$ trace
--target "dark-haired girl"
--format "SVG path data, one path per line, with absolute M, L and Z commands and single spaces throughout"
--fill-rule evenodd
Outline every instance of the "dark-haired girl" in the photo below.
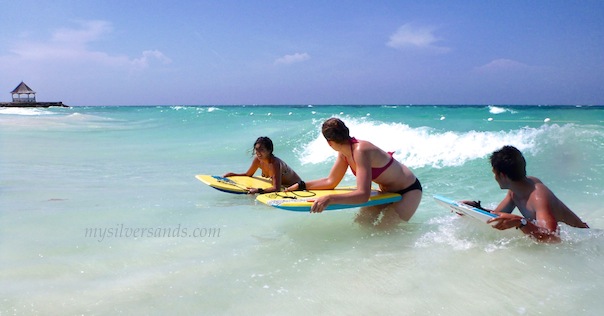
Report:
M 295 171 L 291 168 L 282 160 L 273 154 L 273 143 L 271 139 L 267 137 L 259 137 L 255 142 L 253 148 L 254 157 L 251 165 L 246 173 L 234 173 L 230 172 L 225 174 L 224 177 L 235 176 L 253 176 L 259 167 L 262 172 L 262 176 L 272 179 L 273 185 L 271 188 L 266 189 L 250 188 L 247 194 L 275 192 L 280 191 L 283 186 L 289 186 L 302 180 Z

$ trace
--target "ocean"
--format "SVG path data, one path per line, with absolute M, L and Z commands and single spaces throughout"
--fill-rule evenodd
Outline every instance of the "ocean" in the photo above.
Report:
M 253 106 L 109 106 L 58 108 L 0 108 L 0 315 L 143 314 L 261 315 L 485 315 L 600 315 L 604 309 L 604 230 L 604 106 L 430 106 L 426 105 L 320 106 Z M 246 171 L 252 160 L 252 145 L 258 136 L 269 136 L 275 144 L 274 154 L 284 160 L 306 180 L 327 176 L 336 155 L 320 134 L 321 122 L 333 116 L 342 118 L 356 138 L 373 142 L 410 167 L 421 181 L 425 192 L 419 208 L 411 220 L 390 231 L 375 231 L 354 224 L 357 209 L 312 214 L 283 211 L 256 202 L 253 196 L 227 194 L 213 189 L 195 179 L 195 175 Z M 562 244 L 540 244 L 514 230 L 498 231 L 486 225 L 451 213 L 437 204 L 431 196 L 437 194 L 456 199 L 481 200 L 485 207 L 495 207 L 505 194 L 495 182 L 488 159 L 491 152 L 507 144 L 517 146 L 526 156 L 528 174 L 539 177 L 593 229 L 583 230 L 561 225 Z M 354 177 L 349 171 L 340 185 L 354 185 Z

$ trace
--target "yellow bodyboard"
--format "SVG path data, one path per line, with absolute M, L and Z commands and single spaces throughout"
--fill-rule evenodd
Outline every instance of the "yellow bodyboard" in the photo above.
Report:
M 337 189 L 331 190 L 318 190 L 268 193 L 257 196 L 256 200 L 265 204 L 278 208 L 291 211 L 309 212 L 315 200 L 322 196 L 334 194 L 341 194 L 351 192 L 355 188 Z M 386 204 L 396 202 L 402 199 L 401 195 L 396 193 L 386 193 L 375 190 L 372 190 L 371 195 L 368 201 L 364 203 L 352 204 L 331 204 L 325 210 L 337 210 L 360 207 Z
M 249 188 L 259 188 L 266 189 L 272 187 L 272 180 L 262 177 L 235 176 L 229 177 L 225 177 L 213 175 L 196 175 L 197 179 L 211 187 L 220 191 L 236 194 L 246 194 Z

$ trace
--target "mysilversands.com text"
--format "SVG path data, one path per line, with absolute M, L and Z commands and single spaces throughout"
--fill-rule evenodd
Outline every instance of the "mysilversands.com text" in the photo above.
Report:
M 100 242 L 110 238 L 213 238 L 220 237 L 220 228 L 182 227 L 181 223 L 174 227 L 128 227 L 123 224 L 119 224 L 114 227 L 107 227 L 85 228 L 85 238 L 93 238 Z

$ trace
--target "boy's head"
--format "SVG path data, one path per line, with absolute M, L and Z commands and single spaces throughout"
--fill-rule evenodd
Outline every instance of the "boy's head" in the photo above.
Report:
M 509 146 L 504 146 L 491 154 L 490 159 L 494 174 L 501 173 L 507 176 L 511 181 L 518 181 L 526 177 L 526 161 L 521 152 L 517 148 L 507 145 Z

